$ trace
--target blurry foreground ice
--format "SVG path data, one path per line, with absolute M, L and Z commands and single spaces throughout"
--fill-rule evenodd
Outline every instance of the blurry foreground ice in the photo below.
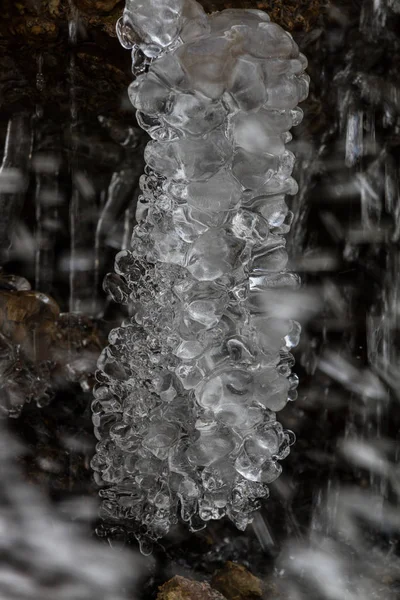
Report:
M 119 547 L 110 548 L 88 537 L 87 525 L 65 518 L 58 509 L 54 508 L 41 492 L 25 481 L 15 459 L 22 451 L 18 443 L 2 427 L 0 447 L 0 542 L 2 557 L 0 572 L 0 597 L 4 600 L 105 600 L 124 600 L 143 568 L 142 558 L 136 554 L 123 552 Z M 71 519 L 91 520 L 95 518 L 96 508 L 88 497 L 70 506 Z

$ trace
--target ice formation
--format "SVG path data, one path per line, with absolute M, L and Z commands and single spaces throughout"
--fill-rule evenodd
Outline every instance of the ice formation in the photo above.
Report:
M 110 333 L 109 344 L 100 357 L 92 416 L 98 443 L 92 465 L 102 498 L 102 518 L 134 523 L 139 541 L 161 538 L 177 520 L 178 512 L 192 530 L 203 528 L 208 520 L 228 516 L 240 530 L 246 528 L 261 499 L 269 494 L 267 485 L 280 475 L 280 461 L 288 455 L 294 436 L 277 422 L 275 413 L 296 397 L 297 377 L 290 372 L 294 361 L 290 350 L 298 343 L 300 324 L 270 315 L 264 295 L 270 290 L 298 287 L 299 277 L 285 269 L 288 261 L 284 236 L 289 230 L 293 215 L 285 204 L 285 194 L 296 194 L 297 184 L 291 176 L 295 156 L 284 147 L 291 138 L 289 129 L 301 121 L 302 111 L 296 105 L 307 97 L 309 78 L 304 72 L 307 63 L 290 34 L 271 22 L 266 13 L 256 10 L 227 10 L 207 16 L 194 0 L 128 0 L 117 30 L 121 43 L 132 51 L 134 80 L 128 91 L 137 112 L 137 120 L 152 138 L 145 150 L 146 169 L 141 181 L 141 196 L 130 250 L 120 252 L 106 286 L 115 300 L 129 305 L 132 317 Z

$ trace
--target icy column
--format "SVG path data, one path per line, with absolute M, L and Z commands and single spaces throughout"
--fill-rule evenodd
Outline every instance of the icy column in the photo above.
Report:
M 281 472 L 280 460 L 286 457 L 294 437 L 277 422 L 275 413 L 296 397 L 296 377 L 290 373 L 294 360 L 289 350 L 298 342 L 299 324 L 271 316 L 264 298 L 268 290 L 298 286 L 298 277 L 286 271 L 287 256 L 284 235 L 289 231 L 292 215 L 285 204 L 285 194 L 295 194 L 297 187 L 291 175 L 295 156 L 284 147 L 291 138 L 289 129 L 301 121 L 302 111 L 295 106 L 307 96 L 309 77 L 303 73 L 307 62 L 290 35 L 271 22 L 265 13 L 257 10 L 227 10 L 207 17 L 199 5 L 191 0 L 129 1 L 117 30 L 124 46 L 131 47 L 136 78 L 128 90 L 140 124 L 153 138 L 145 150 L 146 169 L 141 181 L 142 193 L 130 251 L 119 252 L 108 288 L 115 299 L 129 304 L 134 317 L 110 333 L 109 344 L 99 360 L 98 382 L 93 405 L 93 419 L 99 443 L 92 464 L 102 492 L 102 517 L 135 524 L 138 539 L 162 537 L 176 521 L 178 512 L 193 530 L 203 527 L 208 520 L 227 516 L 243 530 L 273 481 Z

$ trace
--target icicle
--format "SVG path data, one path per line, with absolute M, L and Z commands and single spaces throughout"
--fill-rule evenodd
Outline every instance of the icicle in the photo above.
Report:
M 134 317 L 110 333 L 109 344 L 99 359 L 98 383 L 93 404 L 93 421 L 99 442 L 92 466 L 103 489 L 102 517 L 129 520 L 141 528 L 134 532 L 141 544 L 162 537 L 176 521 L 178 512 L 193 532 L 210 520 L 228 516 L 239 529 L 245 529 L 261 499 L 268 496 L 268 484 L 278 477 L 295 436 L 279 424 L 274 413 L 296 398 L 298 379 L 290 373 L 294 360 L 290 350 L 299 342 L 300 326 L 288 313 L 276 318 L 270 314 L 265 294 L 272 291 L 283 294 L 299 287 L 299 278 L 285 269 L 288 261 L 284 236 L 289 230 L 294 216 L 285 203 L 285 195 L 297 193 L 297 184 L 291 176 L 295 156 L 284 147 L 291 138 L 288 130 L 303 119 L 297 104 L 307 97 L 309 78 L 303 73 L 307 63 L 290 35 L 271 22 L 265 12 L 254 10 L 227 10 L 208 17 L 194 0 L 152 0 L 145 4 L 129 0 L 117 29 L 121 42 L 132 49 L 136 77 L 128 92 L 137 111 L 138 121 L 153 139 L 145 149 L 146 168 L 141 180 L 141 196 L 130 250 L 117 254 L 114 274 L 106 280 L 111 296 L 129 305 Z M 266 540 L 266 527 L 258 522 L 258 534 Z

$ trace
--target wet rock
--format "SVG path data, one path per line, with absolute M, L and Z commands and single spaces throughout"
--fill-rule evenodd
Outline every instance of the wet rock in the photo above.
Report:
M 54 333 L 55 322 L 60 312 L 58 305 L 50 296 L 30 290 L 0 290 L 0 333 L 6 337 L 11 343 L 20 345 L 23 350 L 31 360 L 48 360 L 48 348 Z
M 17 110 L 31 111 L 39 103 L 45 114 L 47 106 L 66 115 L 70 109 L 71 87 L 75 87 L 75 97 L 82 115 L 86 111 L 94 114 L 98 111 L 104 112 L 113 106 L 113 113 L 120 111 L 121 100 L 131 79 L 129 54 L 124 51 L 116 38 L 115 24 L 122 11 L 123 3 L 113 0 L 81 1 L 74 4 L 52 0 L 22 0 L 17 3 L 7 0 L 2 3 L 2 18 L 0 22 L 0 53 L 2 60 L 0 67 L 0 108 L 5 117 Z M 75 67 L 71 68 L 76 54 L 83 55 L 84 60 L 75 60 Z M 42 83 L 38 86 L 38 64 Z
M 89 13 L 109 13 L 118 5 L 122 10 L 124 3 L 119 0 L 76 0 L 75 3 L 78 8 L 85 11 Z
M 159 592 L 157 596 L 157 600 L 225 600 L 224 596 L 219 592 L 211 587 L 208 583 L 191 580 L 180 576 L 176 576 L 159 587 Z
M 56 39 L 59 29 L 58 24 L 54 21 L 29 16 L 23 19 L 16 20 L 13 26 L 13 31 L 15 35 L 34 38 L 39 38 L 43 41 L 51 41 Z
M 228 561 L 223 568 L 215 572 L 212 578 L 211 584 L 216 589 L 228 600 L 255 600 L 263 596 L 263 589 L 261 580 L 256 577 L 247 569 L 243 566 L 234 562 Z

